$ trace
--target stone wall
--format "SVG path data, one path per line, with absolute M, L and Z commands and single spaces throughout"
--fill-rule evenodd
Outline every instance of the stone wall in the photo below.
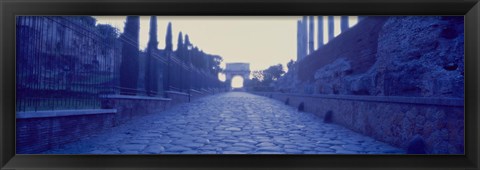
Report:
M 76 141 L 90 134 L 112 127 L 114 124 L 116 109 L 105 109 L 103 110 L 81 110 L 74 114 L 64 114 L 70 111 L 50 111 L 26 112 L 18 113 L 16 121 L 16 153 L 21 154 L 40 153 L 47 150 L 56 148 L 64 144 Z
M 190 90 L 190 94 L 191 100 L 194 100 L 200 98 L 204 96 L 209 95 L 209 93 L 207 92 L 203 92 L 195 90 L 191 89 L 193 90 Z
M 364 77 L 371 77 L 367 85 L 374 88 L 370 88 L 370 94 L 390 96 L 414 96 L 437 97 L 464 97 L 464 16 L 410 16 L 406 17 L 391 17 L 384 25 L 378 39 L 377 62 Z
M 170 103 L 171 106 L 176 105 L 182 103 L 188 102 L 192 99 L 190 99 L 190 95 L 186 93 L 173 91 L 165 91 L 166 96 L 173 100 Z
M 414 97 L 384 96 L 365 96 L 343 95 L 307 95 L 280 93 L 256 93 L 256 94 L 282 101 L 291 106 L 298 107 L 303 103 L 303 107 L 304 111 L 314 113 L 321 117 L 325 117 L 326 113 L 331 111 L 332 115 L 332 122 L 346 127 L 352 130 L 404 149 L 408 149 L 409 145 L 414 138 L 421 138 L 425 143 L 425 149 L 426 153 L 437 154 L 464 154 L 464 101 L 460 98 L 436 98 Z
M 102 109 L 116 109 L 117 111 L 115 114 L 115 125 L 121 124 L 130 120 L 135 117 L 152 113 L 159 112 L 163 111 L 170 107 L 173 100 L 178 100 L 176 99 L 165 98 L 151 97 L 135 96 L 119 95 L 111 95 L 105 96 L 102 100 Z M 175 102 L 176 103 L 185 102 L 183 101 Z
M 135 117 L 153 113 L 157 113 L 165 110 L 177 104 L 189 102 L 190 99 L 189 94 L 170 91 L 172 92 L 166 92 L 169 98 L 117 95 L 110 95 L 102 97 L 102 109 L 66 110 L 28 112 L 18 112 L 16 116 L 16 137 L 17 145 L 16 149 L 18 154 L 26 154 L 41 153 L 48 150 L 57 148 L 63 145 L 83 138 L 129 121 Z M 198 94 L 192 94 L 192 100 L 214 93 L 198 92 Z
M 463 16 L 401 16 L 383 17 L 372 16 L 363 20 L 356 25 L 340 35 L 324 46 L 297 63 L 298 70 L 295 74 L 290 73 L 285 77 L 280 79 L 283 83 L 277 85 L 276 89 L 293 93 L 316 94 L 362 95 L 383 96 L 406 96 L 429 97 L 454 97 L 463 98 L 464 94 L 464 25 Z

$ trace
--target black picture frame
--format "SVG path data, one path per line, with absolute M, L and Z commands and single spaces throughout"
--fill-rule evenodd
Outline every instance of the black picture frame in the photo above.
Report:
M 107 168 L 138 169 L 144 168 L 161 169 L 267 169 L 351 169 L 355 168 L 364 169 L 476 169 L 480 168 L 480 147 L 479 90 L 480 63 L 479 59 L 480 43 L 480 4 L 478 0 L 326 0 L 174 0 L 71 0 L 1 0 L 0 5 L 1 16 L 0 77 L 0 169 L 28 169 L 32 168 L 45 169 L 65 169 L 69 168 L 82 169 Z M 465 15 L 465 21 L 465 155 L 15 155 L 15 19 L 15 15 Z

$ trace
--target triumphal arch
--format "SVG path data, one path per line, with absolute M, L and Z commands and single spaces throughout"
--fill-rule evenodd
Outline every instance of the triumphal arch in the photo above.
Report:
M 249 80 L 250 72 L 250 67 L 249 69 L 250 64 L 248 63 L 226 63 L 226 67 L 225 71 L 226 81 L 230 86 L 231 88 L 231 82 L 232 78 L 236 76 L 240 76 L 243 78 L 244 82 L 248 80 Z

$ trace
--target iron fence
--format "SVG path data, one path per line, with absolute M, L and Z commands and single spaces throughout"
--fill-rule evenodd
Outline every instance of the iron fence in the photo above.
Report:
M 80 16 L 76 17 L 44 16 L 18 16 L 16 24 L 16 60 L 16 85 L 17 111 L 68 109 L 89 108 L 99 108 L 100 106 L 98 95 L 110 91 L 110 87 L 115 85 L 115 72 L 118 71 L 115 67 L 116 44 L 114 39 L 110 39 L 101 33 L 96 27 L 93 18 Z
M 136 43 L 132 40 L 119 38 L 106 28 L 100 28 L 92 17 L 84 16 L 70 16 L 66 17 L 56 16 L 18 16 L 16 25 L 17 29 L 16 38 L 16 79 L 17 89 L 16 93 L 17 103 L 17 111 L 58 110 L 63 109 L 93 109 L 101 107 L 101 97 L 111 94 L 163 96 L 165 91 L 176 91 L 189 93 L 191 88 L 200 91 L 216 88 L 224 88 L 225 84 L 219 81 L 217 77 L 201 69 L 194 67 L 190 62 L 179 59 L 186 56 L 176 56 L 176 53 L 157 50 L 146 55 L 152 55 L 154 70 L 158 87 L 148 92 L 144 86 L 145 77 L 140 81 L 137 89 L 121 87 L 119 82 L 122 48 L 123 44 Z M 131 92 L 126 94 L 125 91 Z

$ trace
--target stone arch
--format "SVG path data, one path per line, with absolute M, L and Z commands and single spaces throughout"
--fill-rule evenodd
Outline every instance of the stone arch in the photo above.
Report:
M 225 72 L 226 82 L 227 82 L 229 87 L 231 87 L 231 81 L 233 77 L 237 76 L 241 76 L 243 78 L 244 84 L 248 79 L 249 81 L 250 73 L 249 63 L 226 63 L 226 67 Z

